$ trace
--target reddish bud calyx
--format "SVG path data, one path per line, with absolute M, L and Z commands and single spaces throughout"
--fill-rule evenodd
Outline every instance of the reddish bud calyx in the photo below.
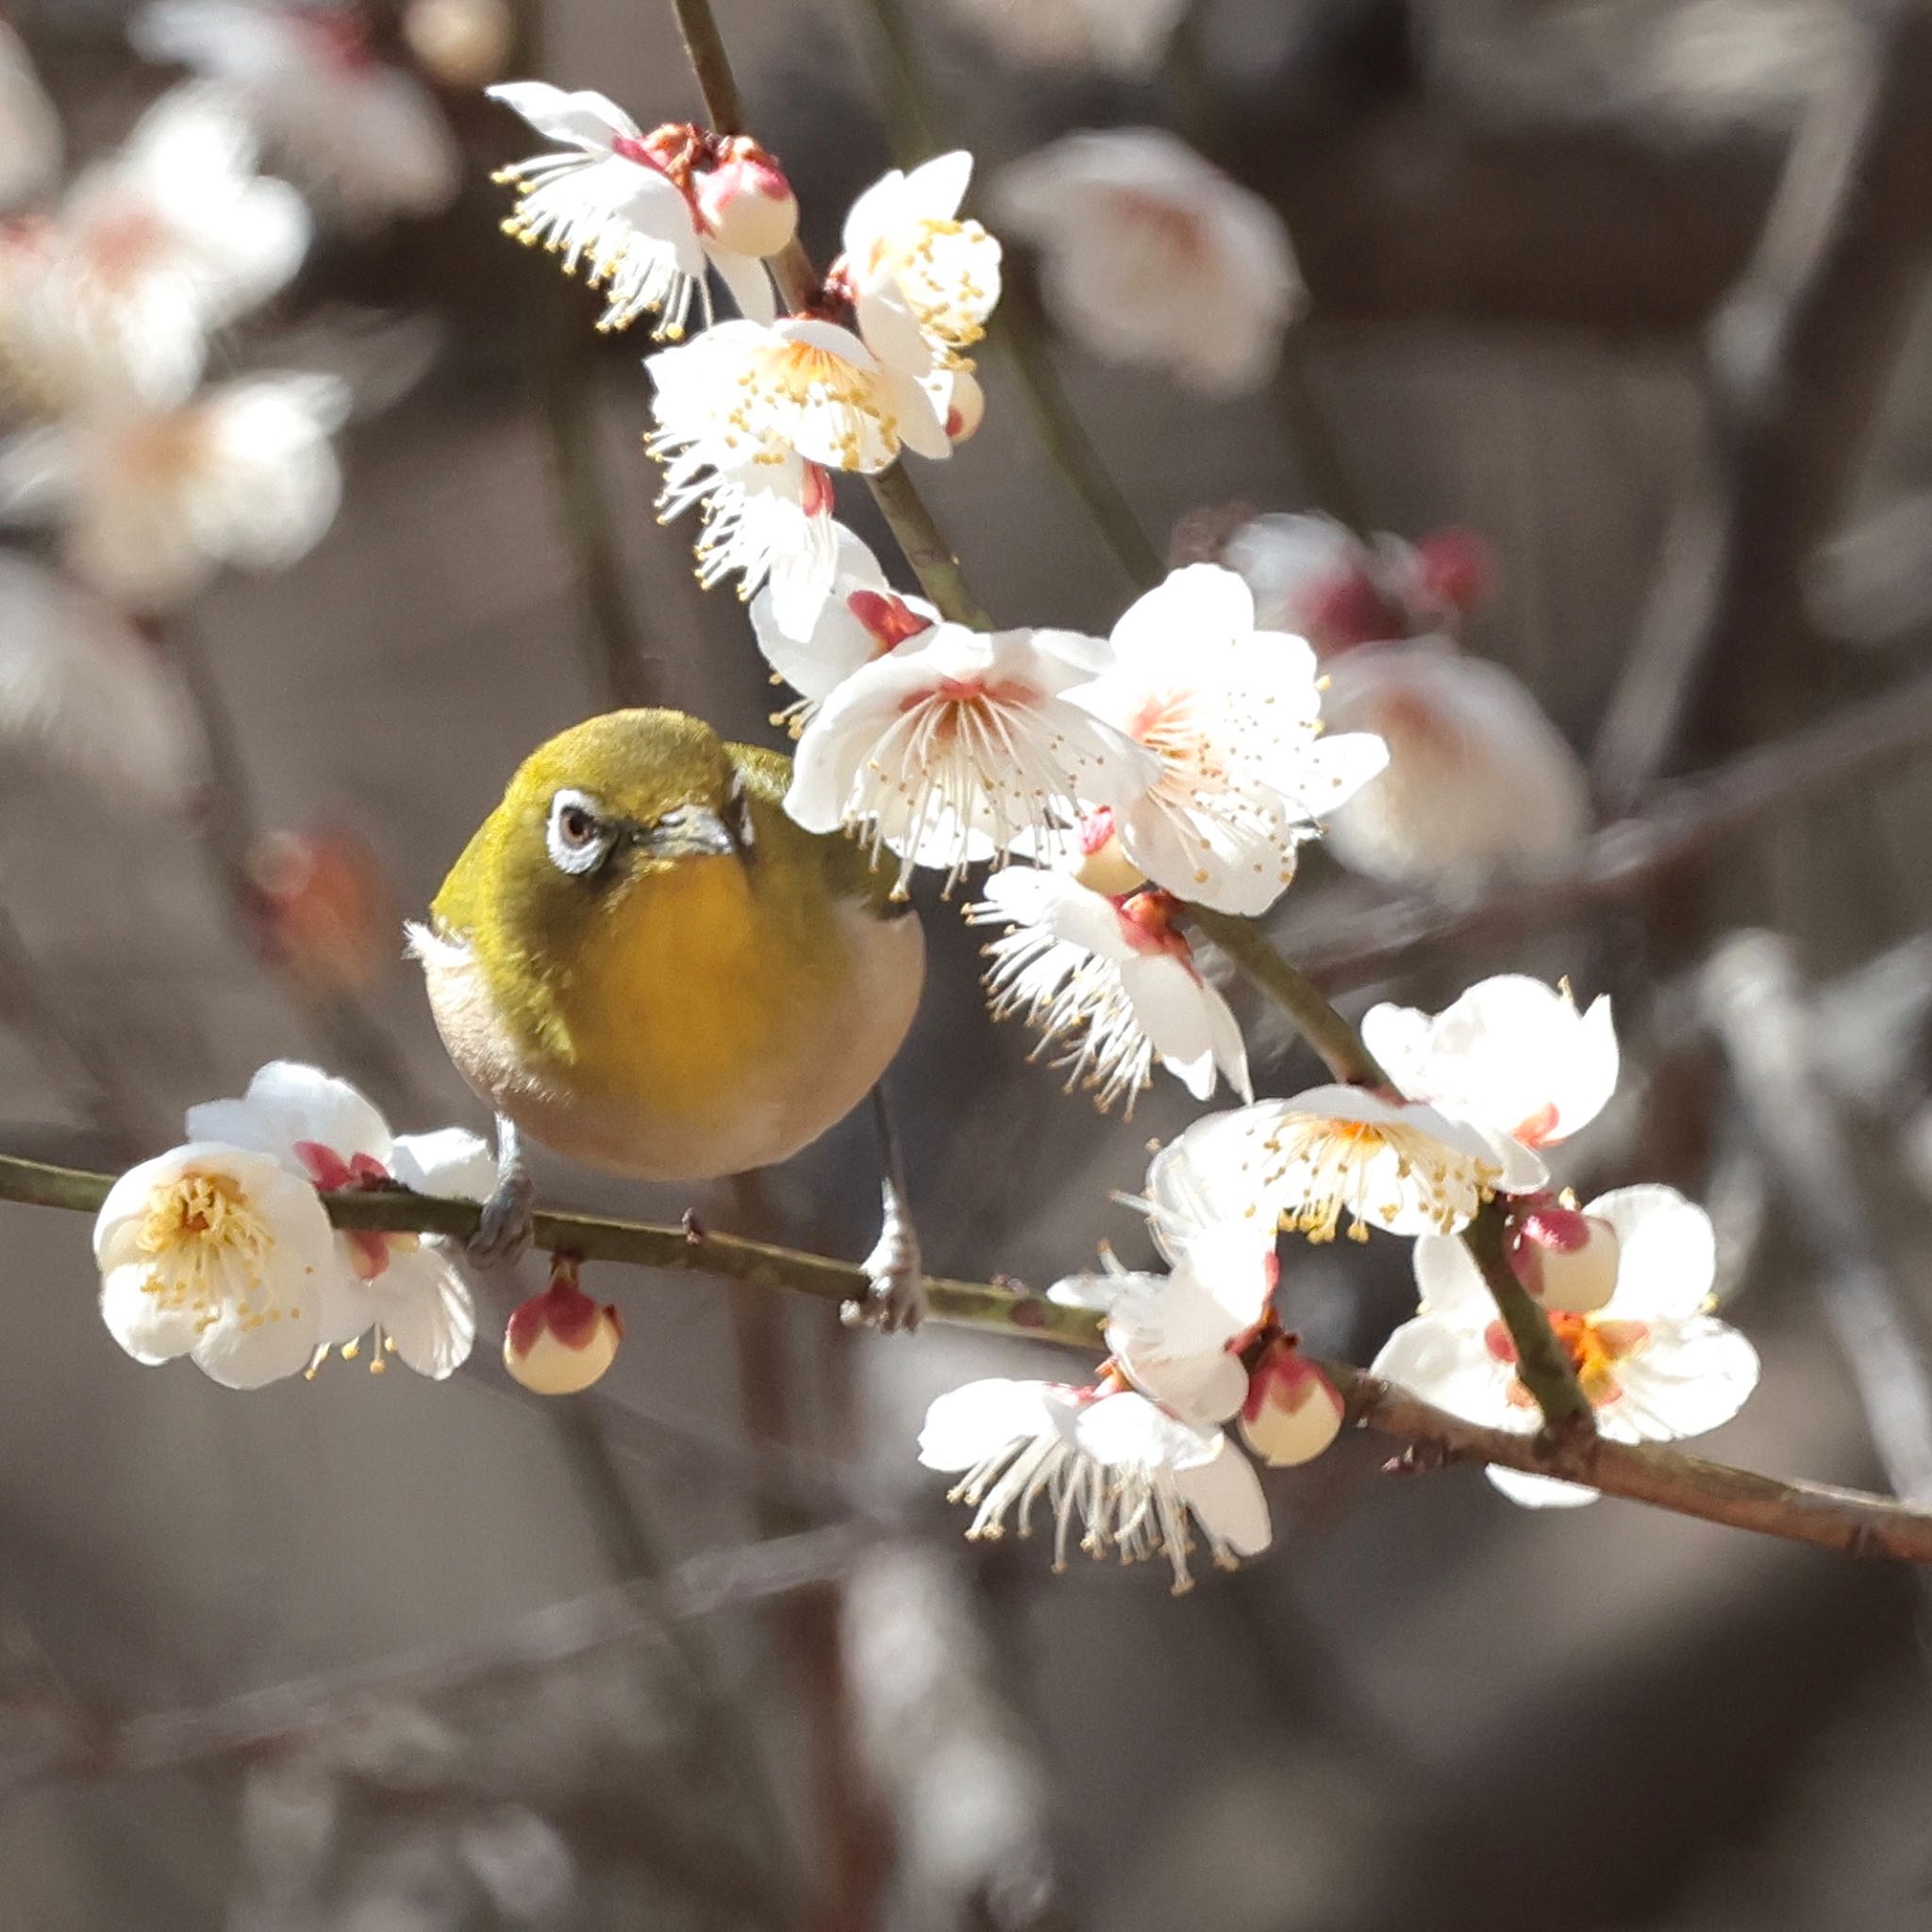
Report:
M 505 1366 L 513 1378 L 535 1392 L 554 1395 L 578 1392 L 595 1383 L 609 1369 L 623 1337 L 623 1319 L 614 1306 L 595 1304 L 579 1287 L 579 1263 L 567 1256 L 554 1258 L 549 1288 L 517 1306 L 507 1324 L 504 1346 Z
M 1270 1342 L 1250 1372 L 1248 1392 L 1241 1413 L 1241 1432 L 1251 1449 L 1271 1466 L 1292 1467 L 1310 1461 L 1327 1448 L 1339 1434 L 1345 1412 L 1344 1400 L 1326 1374 L 1301 1355 L 1291 1338 L 1281 1336 Z

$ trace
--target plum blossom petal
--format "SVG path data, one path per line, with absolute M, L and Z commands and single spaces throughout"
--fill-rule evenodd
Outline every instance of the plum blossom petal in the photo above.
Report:
M 1360 1024 L 1363 1041 L 1402 1092 L 1537 1147 L 1557 1144 L 1590 1124 L 1609 1101 L 1618 1079 L 1619 1055 L 1608 998 L 1601 997 L 1580 1013 L 1566 984 L 1556 989 L 1526 975 L 1504 974 L 1474 985 L 1440 1015 L 1385 1004 L 1371 1008 Z
M 1252 595 L 1240 576 L 1210 564 L 1179 569 L 1128 609 L 1112 632 L 1113 662 L 1095 682 L 1070 693 L 1071 700 L 1124 732 L 1158 761 L 1155 783 L 1115 813 L 1116 831 L 1126 857 L 1156 883 L 1181 896 L 1250 917 L 1264 912 L 1293 876 L 1299 844 L 1320 834 L 1319 816 L 1347 802 L 1387 761 L 1381 741 L 1365 734 L 1324 737 L 1315 660 L 1302 639 L 1256 631 Z
M 902 894 L 915 864 L 942 871 L 954 884 L 971 862 L 1004 852 L 1024 834 L 1045 839 L 1077 819 L 1082 799 L 1105 803 L 1146 781 L 1148 757 L 1121 734 L 1065 700 L 1064 691 L 1088 677 L 1104 645 L 1071 633 L 1024 629 L 988 634 L 942 622 L 849 675 L 823 703 L 799 741 L 786 809 L 809 830 L 854 826 L 874 855 L 887 843 L 902 855 L 894 890 Z
M 1334 729 L 1373 732 L 1388 744 L 1389 767 L 1381 778 L 1336 812 L 1328 824 L 1328 848 L 1349 869 L 1393 883 L 1429 884 L 1478 876 L 1504 860 L 1553 855 L 1574 846 L 1590 825 L 1589 791 L 1580 760 L 1520 681 L 1500 666 L 1461 653 L 1443 639 L 1348 650 L 1331 660 L 1324 710 Z
M 1286 231 L 1270 205 L 1217 170 L 1179 138 L 1163 130 L 1142 127 L 1074 133 L 1004 169 L 995 180 L 991 206 L 1004 231 L 1033 242 L 1041 253 L 1043 294 L 1056 322 L 1104 359 L 1165 368 L 1192 388 L 1208 394 L 1234 395 L 1260 387 L 1275 363 L 1286 328 L 1304 304 L 1305 294 Z
M 197 1140 L 130 1169 L 111 1188 L 95 1223 L 94 1252 L 102 1278 L 101 1310 L 111 1335 L 135 1360 L 150 1365 L 185 1355 L 224 1386 L 251 1389 L 301 1371 L 333 1324 L 334 1235 L 314 1189 L 259 1152 Z
M 1151 1064 L 1158 1058 L 1200 1100 L 1212 1094 L 1218 1074 L 1246 1098 L 1253 1093 L 1240 1025 L 1224 997 L 1200 973 L 1165 894 L 1142 893 L 1117 900 L 1089 890 L 1067 873 L 1015 866 L 988 879 L 985 899 L 968 909 L 969 923 L 1007 928 L 985 949 L 991 963 L 986 981 L 995 1018 L 1018 1012 L 1041 1034 L 1040 1051 L 1066 1048 L 1055 1064 L 1068 1068 L 1068 1085 L 1088 1085 L 1102 1109 L 1124 1095 L 1130 1114 L 1134 1096 L 1149 1083 Z
M 42 84 L 25 46 L 11 27 L 0 26 L 0 208 L 10 209 L 36 199 L 50 190 L 58 179 L 64 150 L 64 137 L 58 114 Z
M 1648 1186 L 1618 1191 L 1589 1203 L 1581 1212 L 1614 1227 L 1619 1239 L 1617 1283 L 1604 1306 L 1585 1313 L 1557 1311 L 1549 1319 L 1607 1437 L 1622 1441 L 1670 1441 L 1707 1432 L 1734 1416 L 1757 1383 L 1757 1352 L 1740 1333 L 1706 1311 L 1715 1263 L 1709 1217 L 1669 1188 Z M 1529 1435 L 1540 1425 L 1540 1413 L 1517 1375 L 1514 1352 L 1471 1257 L 1456 1241 L 1427 1236 L 1415 1244 L 1415 1271 L 1424 1296 L 1418 1316 L 1396 1330 L 1376 1358 L 1373 1371 L 1471 1422 Z M 1587 1502 L 1596 1493 L 1583 1487 L 1491 1469 L 1491 1477 L 1511 1499 L 1533 1506 Z
M 204 75 L 316 201 L 348 226 L 436 214 L 455 198 L 461 176 L 461 152 L 434 97 L 411 75 L 374 57 L 357 9 L 345 5 L 277 5 L 272 0 L 154 0 L 134 21 L 129 37 L 137 51 L 150 60 L 177 62 Z

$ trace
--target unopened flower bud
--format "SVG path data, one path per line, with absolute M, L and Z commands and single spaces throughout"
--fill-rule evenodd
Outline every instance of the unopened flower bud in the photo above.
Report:
M 406 43 L 425 75 L 436 83 L 454 89 L 478 89 L 500 77 L 505 69 L 513 41 L 513 22 L 506 0 L 409 0 L 401 24 Z
M 748 138 L 739 137 L 717 166 L 697 175 L 694 184 L 699 211 L 708 231 L 722 247 L 758 258 L 776 255 L 793 240 L 799 210 L 790 182 L 769 154 Z
M 971 439 L 980 427 L 986 412 L 986 401 L 983 389 L 975 375 L 966 369 L 956 369 L 943 378 L 948 384 L 944 413 L 944 427 L 948 440 L 957 444 Z
M 1290 1467 L 1307 1463 L 1324 1451 L 1339 1435 L 1345 1410 L 1344 1399 L 1324 1373 L 1300 1354 L 1294 1341 L 1284 1337 L 1272 1341 L 1251 1372 L 1247 1397 L 1241 1412 L 1241 1431 L 1249 1447 L 1270 1466 Z
M 543 1292 L 520 1304 L 512 1312 L 506 1328 L 503 1357 L 508 1374 L 523 1386 L 540 1394 L 559 1395 L 578 1392 L 596 1383 L 610 1367 L 623 1336 L 623 1321 L 615 1306 L 596 1304 L 578 1286 L 578 1263 L 561 1256 L 553 1262 L 550 1285 Z
M 1450 527 L 1429 534 L 1415 545 L 1415 567 L 1418 585 L 1426 603 L 1457 612 L 1466 612 L 1475 608 L 1488 593 L 1494 576 L 1491 551 L 1485 540 L 1471 530 Z
M 262 841 L 249 858 L 251 907 L 257 941 L 265 958 L 319 995 L 356 992 L 369 988 L 394 959 L 397 911 L 379 860 L 365 841 L 342 827 L 324 826 L 306 831 L 275 833 Z
M 1102 808 L 1083 818 L 1077 831 L 1082 858 L 1074 874 L 1078 883 L 1091 891 L 1115 899 L 1137 891 L 1147 883 L 1145 874 L 1128 858 L 1116 832 L 1114 814 L 1109 808 Z
M 1552 1204 L 1533 1206 L 1517 1216 L 1512 1224 L 1509 1257 L 1513 1272 L 1550 1314 L 1590 1314 L 1605 1307 L 1615 1292 L 1620 1262 L 1620 1242 L 1614 1227 L 1605 1219 Z

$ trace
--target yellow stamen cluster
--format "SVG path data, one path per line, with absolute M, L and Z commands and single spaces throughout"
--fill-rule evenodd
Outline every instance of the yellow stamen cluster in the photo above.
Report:
M 145 1263 L 141 1290 L 167 1312 L 191 1312 L 200 1331 L 221 1321 L 232 1303 L 243 1326 L 256 1327 L 283 1317 L 275 1303 L 257 1301 L 265 1292 L 265 1265 L 274 1241 L 271 1232 L 238 1181 L 226 1174 L 190 1170 L 154 1192 L 138 1236 L 138 1245 Z

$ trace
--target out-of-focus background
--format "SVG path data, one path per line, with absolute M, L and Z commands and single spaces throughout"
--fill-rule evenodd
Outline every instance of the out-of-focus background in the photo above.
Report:
M 847 1334 L 826 1308 L 689 1276 L 589 1275 L 630 1322 L 618 1366 L 591 1397 L 544 1405 L 496 1369 L 491 1330 L 515 1292 L 485 1280 L 478 1358 L 448 1385 L 342 1366 L 250 1396 L 125 1358 L 101 1327 L 81 1217 L 0 1208 L 0 1927 L 451 1932 L 459 1927 L 1112 1927 L 1114 1932 L 1865 1931 L 1922 1924 L 1932 1882 L 1921 1587 L 1913 1576 L 1637 1508 L 1518 1511 L 1469 1469 L 1390 1477 L 1366 1439 L 1268 1480 L 1275 1547 L 1175 1600 L 1157 1568 L 1050 1570 L 1037 1541 L 970 1545 L 912 1446 L 925 1401 L 974 1374 L 1061 1374 L 1058 1353 L 931 1326 L 911 1341 Z M 1712 1208 L 1728 1313 L 1763 1353 L 1764 1385 L 1712 1453 L 1774 1473 L 1882 1487 L 1924 1482 L 1928 1235 L 1926 785 L 1911 758 L 1932 625 L 1932 18 L 1924 5 L 1746 0 L 1203 0 L 1122 53 L 1127 0 L 720 0 L 756 131 L 789 167 L 817 256 L 899 141 L 972 147 L 981 179 L 1075 128 L 1179 129 L 1284 221 L 1307 288 L 1283 377 L 1223 397 L 1061 334 L 1025 248 L 983 358 L 985 427 L 921 482 L 980 595 L 1002 618 L 1107 630 L 1134 588 L 1039 431 L 1035 402 L 1072 412 L 1158 553 L 1217 556 L 1250 517 L 1324 509 L 1412 541 L 1452 527 L 1480 539 L 1482 586 L 1454 612 L 1462 653 L 1511 668 L 1590 770 L 1593 834 L 1528 784 L 1495 847 L 1376 877 L 1312 854 L 1276 929 L 1344 998 L 1440 1006 L 1484 973 L 1519 968 L 1614 996 L 1625 1052 L 1623 1098 L 1565 1165 L 1581 1190 L 1665 1178 Z M 294 279 L 220 337 L 208 374 L 321 370 L 346 384 L 340 513 L 288 568 L 220 572 L 91 660 L 59 657 L 23 596 L 0 613 L 0 1145 L 108 1168 L 179 1139 L 179 1110 L 288 1056 L 360 1079 L 402 1127 L 484 1121 L 441 1055 L 398 939 L 525 750 L 620 699 L 664 700 L 764 742 L 774 700 L 738 600 L 692 581 L 689 528 L 656 525 L 641 332 L 598 340 L 593 298 L 503 236 L 491 169 L 541 145 L 477 89 L 510 74 L 608 91 L 647 125 L 700 108 L 659 0 L 411 0 L 331 67 L 318 52 L 260 164 L 304 187 L 316 232 Z M 1041 1282 L 1141 1236 L 1110 1198 L 1194 1109 L 1172 1080 L 1104 1119 L 984 1017 L 972 934 L 923 894 L 934 964 L 918 1026 L 891 1078 L 929 1267 Z M 542 1164 L 546 1201 L 742 1229 L 854 1257 L 872 1241 L 875 1158 L 862 1119 L 752 1183 L 658 1195 Z M 14 16 L 65 130 L 65 179 L 112 152 L 183 67 L 134 54 L 118 7 L 68 0 Z M 1365 1361 L 1412 1305 L 1403 1242 L 1286 1255 L 1288 1316 L 1323 1350 Z M 1432 720 L 1410 695 L 1424 819 L 1511 776 L 1522 739 L 1475 724 L 1428 805 Z M 1264 1092 L 1307 1085 L 1313 1064 L 1234 989 Z M 410 108 L 369 108 L 341 75 L 409 87 Z M 31 212 L 62 209 L 59 170 L 22 198 Z

